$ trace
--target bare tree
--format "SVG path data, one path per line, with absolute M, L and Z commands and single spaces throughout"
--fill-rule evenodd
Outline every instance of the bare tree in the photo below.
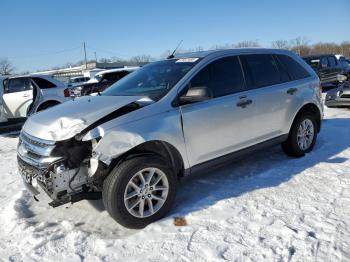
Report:
M 260 47 L 260 45 L 258 41 L 256 40 L 246 40 L 244 41 L 238 42 L 237 44 L 233 45 L 234 47 L 239 48 L 255 47 Z
M 297 53 L 298 55 L 302 56 L 307 55 L 310 53 L 309 40 L 305 37 L 298 37 L 290 41 L 292 46 L 291 50 Z
M 271 43 L 271 44 L 273 48 L 282 49 L 289 49 L 289 46 L 288 41 L 284 40 L 276 40 Z
M 11 62 L 11 61 L 6 58 L 2 58 L 1 60 L 0 58 L 0 75 L 8 75 L 12 73 L 13 73 L 13 72 L 15 68 Z
M 144 55 L 139 55 L 131 57 L 129 62 L 142 63 L 146 63 L 150 62 L 154 60 L 150 55 L 148 55 L 142 54 Z

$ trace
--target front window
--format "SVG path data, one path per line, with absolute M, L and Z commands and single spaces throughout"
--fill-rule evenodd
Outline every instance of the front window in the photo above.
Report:
M 184 58 L 180 59 L 174 59 L 161 61 L 152 63 L 145 66 L 126 76 L 103 92 L 102 95 L 111 96 L 146 96 L 156 101 L 160 99 L 168 93 L 176 84 L 199 60 L 198 58 Z

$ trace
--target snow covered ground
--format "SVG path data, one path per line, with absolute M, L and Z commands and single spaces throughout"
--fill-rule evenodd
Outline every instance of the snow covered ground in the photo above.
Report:
M 222 261 L 226 260 L 249 261 L 350 261 L 350 110 L 342 109 L 326 109 L 326 119 L 313 152 L 303 158 L 297 159 L 288 158 L 276 147 L 254 155 L 224 168 L 185 180 L 180 184 L 178 196 L 173 212 L 164 219 L 138 231 L 125 229 L 114 222 L 103 209 L 100 201 L 91 202 L 85 201 L 53 209 L 47 205 L 48 199 L 35 202 L 23 188 L 17 171 L 16 160 L 16 137 L 8 136 L 0 137 L 0 261 L 102 261 Z M 185 217 L 188 226 L 176 227 L 173 223 L 176 216 Z

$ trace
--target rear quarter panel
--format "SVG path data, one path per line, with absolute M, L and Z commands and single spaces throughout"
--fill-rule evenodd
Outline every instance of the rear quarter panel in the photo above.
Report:
M 296 116 L 303 106 L 307 104 L 313 104 L 317 106 L 320 112 L 320 118 L 323 119 L 323 107 L 322 98 L 319 91 L 319 79 L 313 76 L 306 79 L 294 81 L 294 85 L 298 88 L 298 92 L 292 97 L 291 95 L 291 102 L 289 107 L 286 112 L 284 129 L 284 133 L 289 133 L 291 127 Z

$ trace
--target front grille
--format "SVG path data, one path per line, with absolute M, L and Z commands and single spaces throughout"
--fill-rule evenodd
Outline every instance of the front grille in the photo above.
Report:
M 26 142 L 33 145 L 40 147 L 46 147 L 54 144 L 56 142 L 52 141 L 44 140 L 40 139 L 40 140 L 33 137 L 32 137 L 24 132 L 21 132 L 20 139 L 21 139 Z
M 350 98 L 350 94 L 343 94 L 342 93 L 341 98 Z
M 31 179 L 43 174 L 46 170 L 45 169 L 41 169 L 31 165 L 24 161 L 19 157 L 17 157 L 18 163 L 18 168 L 21 175 L 29 182 L 31 182 L 27 180 L 31 180 Z
M 50 156 L 55 147 L 55 141 L 51 141 L 39 139 L 29 135 L 22 131 L 19 138 L 19 142 L 17 151 L 20 159 L 30 165 L 41 169 L 49 167 L 52 163 L 60 159 L 60 157 L 56 157 Z

